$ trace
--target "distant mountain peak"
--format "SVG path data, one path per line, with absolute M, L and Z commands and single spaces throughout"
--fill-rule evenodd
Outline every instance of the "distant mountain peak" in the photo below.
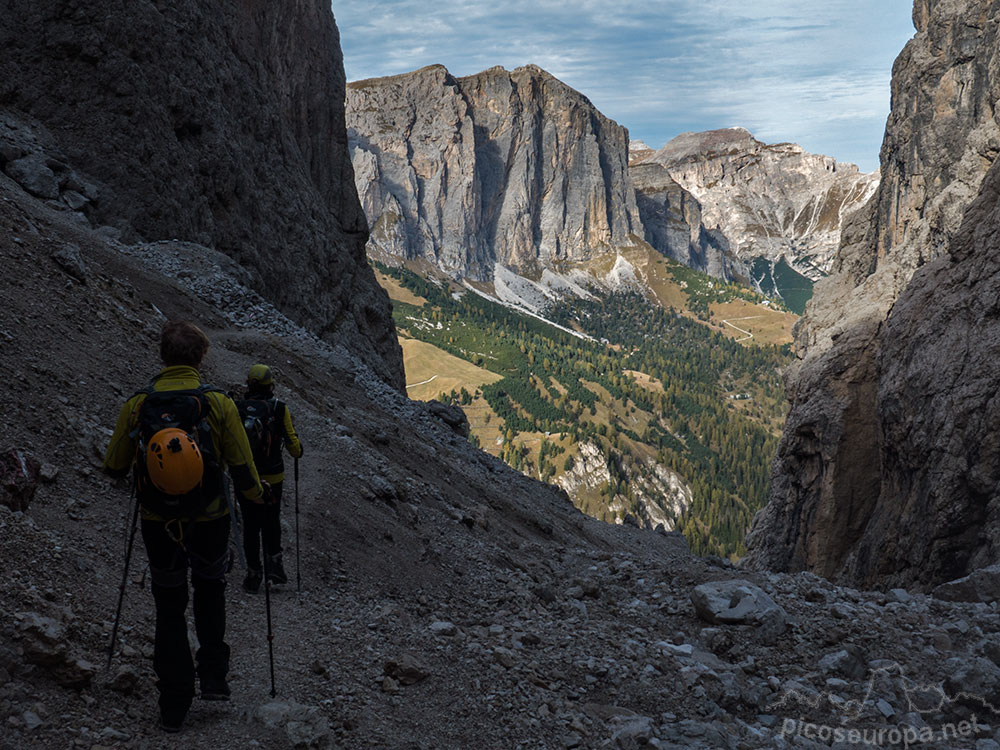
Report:
M 753 136 L 747 129 L 740 127 L 733 127 L 699 132 L 687 132 L 679 134 L 657 151 L 654 159 L 659 162 L 679 161 L 692 157 L 703 158 L 707 155 L 718 153 L 733 153 L 746 150 L 753 150 L 763 147 L 764 143 Z

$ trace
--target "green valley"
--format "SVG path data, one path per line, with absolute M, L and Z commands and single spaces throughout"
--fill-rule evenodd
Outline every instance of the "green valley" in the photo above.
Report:
M 394 317 L 407 357 L 407 383 L 412 396 L 437 397 L 460 405 L 469 417 L 473 441 L 525 473 L 562 486 L 581 510 L 604 520 L 680 529 L 696 552 L 735 557 L 743 554 L 742 539 L 754 514 L 766 500 L 769 466 L 783 420 L 783 396 L 779 371 L 790 359 L 788 345 L 738 343 L 735 332 L 724 333 L 721 323 L 697 320 L 713 305 L 744 305 L 738 311 L 770 311 L 718 289 L 699 297 L 696 311 L 667 307 L 634 291 L 606 292 L 590 300 L 564 298 L 545 312 L 555 326 L 448 281 L 430 281 L 406 269 L 379 266 L 379 276 L 394 298 Z M 694 291 L 703 279 L 687 279 L 681 288 Z

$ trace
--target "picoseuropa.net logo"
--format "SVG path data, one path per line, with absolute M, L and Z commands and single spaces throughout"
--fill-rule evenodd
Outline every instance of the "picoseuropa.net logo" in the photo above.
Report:
M 907 748 L 926 743 L 943 742 L 972 738 L 978 734 L 980 729 L 975 714 L 970 719 L 954 723 L 946 723 L 936 728 L 928 726 L 918 727 L 903 725 L 890 727 L 860 728 L 836 727 L 808 722 L 804 718 L 783 720 L 780 735 L 786 739 L 798 737 L 824 742 L 845 743 L 862 746 L 877 747 L 900 747 Z
M 983 696 L 965 690 L 949 695 L 941 683 L 926 683 L 909 679 L 901 665 L 894 663 L 871 671 L 859 698 L 849 699 L 831 691 L 816 693 L 789 688 L 772 707 L 779 716 L 784 708 L 786 715 L 778 732 L 785 740 L 800 736 L 808 740 L 874 747 L 913 747 L 929 743 L 944 743 L 973 738 L 987 729 L 979 723 L 984 715 L 993 716 L 1000 715 L 1000 711 Z M 981 708 L 979 713 L 959 720 L 941 722 L 941 717 L 949 715 L 953 704 Z M 805 708 L 816 712 L 833 710 L 840 720 L 829 723 L 804 718 Z M 911 722 L 886 723 L 896 712 L 884 696 L 890 696 L 900 710 Z M 938 720 L 937 726 L 928 721 L 932 715 Z M 913 716 L 919 717 L 919 727 L 911 721 Z M 965 710 L 957 716 L 969 716 Z

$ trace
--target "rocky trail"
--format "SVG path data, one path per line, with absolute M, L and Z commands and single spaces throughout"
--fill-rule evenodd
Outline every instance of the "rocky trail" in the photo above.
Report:
M 80 212 L 42 202 L 0 175 L 0 230 L 7 273 L 0 280 L 4 311 L 0 360 L 10 385 L 0 394 L 5 450 L 0 535 L 6 574 L 0 578 L 0 748 L 316 747 L 375 748 L 765 748 L 830 746 L 835 731 L 864 731 L 936 733 L 926 747 L 998 748 L 996 705 L 1000 705 L 1000 616 L 994 603 L 951 603 L 916 592 L 866 592 L 838 587 L 814 576 L 752 573 L 690 555 L 680 536 L 605 525 L 579 514 L 558 490 L 521 476 L 465 440 L 461 416 L 444 406 L 411 402 L 348 353 L 299 328 L 247 287 L 241 269 L 225 257 L 189 242 L 121 243 L 114 230 L 92 226 Z M 157 730 L 151 661 L 152 610 L 141 545 L 136 546 L 112 670 L 104 668 L 123 557 L 129 497 L 99 474 L 100 457 L 119 404 L 157 370 L 155 343 L 164 316 L 188 316 L 204 324 L 214 344 L 203 372 L 209 381 L 231 389 L 256 360 L 272 364 L 305 446 L 300 489 L 303 593 L 287 585 L 273 594 L 277 697 L 271 699 L 263 598 L 243 593 L 235 570 L 228 590 L 233 699 L 228 705 L 196 702 L 180 741 Z M 293 567 L 294 517 L 290 484 L 284 516 L 286 550 Z M 979 582 L 976 597 L 990 599 L 989 586 Z

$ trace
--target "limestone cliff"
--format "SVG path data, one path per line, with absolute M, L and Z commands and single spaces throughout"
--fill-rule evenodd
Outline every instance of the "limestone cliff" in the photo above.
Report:
M 667 169 L 656 163 L 642 163 L 643 155 L 651 150 L 638 150 L 640 162 L 632 161 L 630 172 L 636 191 L 636 197 L 646 241 L 665 255 L 706 273 L 727 280 L 738 276 L 747 279 L 749 274 L 747 267 L 732 255 L 729 240 L 720 229 L 707 229 L 704 222 L 702 206 L 697 199 L 674 180 Z
M 878 174 L 861 174 L 854 164 L 840 163 L 830 157 L 810 154 L 794 143 L 765 144 L 740 127 L 679 135 L 655 152 L 637 152 L 636 174 L 661 168 L 700 203 L 703 224 L 724 233 L 734 254 L 746 262 L 760 256 L 776 263 L 783 255 L 793 267 L 814 280 L 826 275 L 839 242 L 844 219 L 868 201 L 878 183 Z
M 92 223 L 116 225 L 126 238 L 135 233 L 147 239 L 181 238 L 221 250 L 251 270 L 255 287 L 300 322 L 348 345 L 390 382 L 402 387 L 402 363 L 387 299 L 364 260 L 366 225 L 353 185 L 343 110 L 345 81 L 338 33 L 328 1 L 300 0 L 278 3 L 250 0 L 236 4 L 195 2 L 139 3 L 12 0 L 4 3 L 0 37 L 0 106 L 40 121 L 53 136 L 57 149 L 46 158 L 75 165 L 100 183 L 86 212 Z M 0 166 L 25 158 L 41 158 L 8 141 Z
M 791 409 L 773 470 L 771 499 L 748 537 L 748 565 L 809 571 L 861 584 L 932 584 L 961 575 L 998 557 L 1000 454 L 996 398 L 1000 377 L 996 348 L 997 204 L 1000 176 L 993 165 L 1000 150 L 1000 131 L 992 105 L 1000 98 L 999 3 L 994 0 L 916 0 L 913 16 L 917 32 L 898 57 L 893 70 L 892 107 L 881 152 L 882 180 L 875 197 L 847 228 L 834 265 L 835 275 L 817 285 L 816 294 L 796 332 L 799 360 L 786 375 Z
M 583 260 L 615 247 L 633 244 L 629 235 L 642 232 L 634 192 L 627 175 L 628 131 L 600 114 L 587 98 L 534 65 L 509 72 L 498 66 L 473 76 L 454 78 L 440 65 L 402 75 L 353 83 L 348 86 L 348 126 L 358 191 L 373 230 L 368 251 L 410 258 L 425 258 L 451 274 L 489 280 L 496 262 L 528 273 L 562 260 Z

